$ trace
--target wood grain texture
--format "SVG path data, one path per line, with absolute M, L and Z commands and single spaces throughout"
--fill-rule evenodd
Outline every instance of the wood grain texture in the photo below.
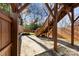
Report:
M 11 54 L 11 44 L 10 46 L 11 40 L 11 19 L 7 16 L 4 14 L 0 12 L 0 55 L 3 56 L 8 56 L 6 55 L 10 56 Z

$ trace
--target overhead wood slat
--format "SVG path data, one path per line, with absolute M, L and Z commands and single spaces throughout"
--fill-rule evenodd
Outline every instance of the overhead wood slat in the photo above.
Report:
M 68 9 L 68 13 L 69 12 L 74 8 L 78 7 L 79 5 L 79 4 L 64 4 L 63 3 L 64 7 L 62 7 L 58 13 L 57 21 L 59 22 L 67 13 L 65 10 L 66 9 Z M 39 32 L 38 36 L 45 32 L 46 31 L 47 33 L 46 29 L 49 27 L 47 27 L 41 31 L 41 29 L 39 29 L 40 31 L 39 30 L 40 34 Z M 52 23 L 54 22 L 49 22 Z M 51 26 L 50 24 L 49 26 Z M 50 27 L 50 29 L 51 29 L 51 28 Z M 38 32 L 38 31 L 37 30 L 37 32 Z
M 21 7 L 20 8 L 18 11 L 18 13 L 20 13 L 31 3 L 27 3 L 25 4 Z
M 17 12 L 18 10 L 17 4 L 15 3 L 11 3 L 12 11 L 13 12 Z
M 45 3 L 46 7 L 48 8 L 49 14 L 51 14 L 54 19 L 55 17 L 53 14 L 51 9 L 47 3 Z
M 74 20 L 74 23 L 77 19 L 78 21 L 79 16 Z

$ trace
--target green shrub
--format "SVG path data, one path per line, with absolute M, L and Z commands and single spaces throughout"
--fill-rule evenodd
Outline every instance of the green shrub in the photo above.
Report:
M 32 24 L 27 25 L 26 23 L 25 28 L 32 30 L 36 30 L 39 26 L 40 28 L 40 25 L 32 23 Z

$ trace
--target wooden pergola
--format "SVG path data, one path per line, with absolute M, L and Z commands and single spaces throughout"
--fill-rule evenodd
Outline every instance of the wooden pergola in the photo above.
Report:
M 74 23 L 79 17 L 79 15 L 75 20 L 74 17 L 74 8 L 78 7 L 79 5 L 79 4 L 74 3 L 74 4 L 69 3 L 71 4 L 66 4 L 60 3 L 62 4 L 58 3 L 55 3 L 53 9 L 51 9 L 48 3 L 45 3 L 45 5 L 47 8 L 49 12 L 49 16 L 44 24 L 40 29 L 35 32 L 37 36 L 39 36 L 44 33 L 50 33 L 51 29 L 52 31 L 52 40 L 54 40 L 54 50 L 57 51 L 57 24 L 67 13 L 71 21 L 71 45 L 74 45 Z M 1 13 L 0 15 L 5 18 L 6 17 L 7 19 L 8 16 L 8 18 L 12 20 L 11 23 L 11 39 L 12 45 L 11 49 L 12 47 L 11 54 L 12 56 L 16 56 L 20 54 L 19 53 L 18 51 L 19 51 L 17 47 L 18 47 L 18 43 L 17 45 L 18 39 L 17 41 L 18 37 L 18 29 L 16 28 L 18 28 L 17 24 L 17 20 L 20 16 L 20 13 L 26 8 L 27 8 L 28 5 L 30 5 L 30 3 L 26 3 L 22 5 L 20 3 L 16 4 L 17 3 L 12 3 L 11 5 L 10 3 L 12 10 L 12 14 L 11 15 L 7 15 L 7 17 L 5 15 L 4 17 Z M 47 22 L 48 24 L 46 27 Z M 52 21 L 50 21 L 51 18 Z M 52 19 L 51 17 L 52 15 Z
M 45 5 L 46 5 L 47 8 L 48 8 L 48 11 L 49 11 L 50 15 L 52 16 L 52 22 L 50 21 L 51 18 L 50 17 L 48 17 L 48 21 L 47 20 L 45 21 L 46 23 L 45 22 L 42 28 L 39 29 L 36 31 L 36 34 L 38 36 L 41 35 L 42 33 L 52 33 L 52 38 L 54 40 L 54 50 L 57 51 L 57 23 L 61 20 L 62 20 L 62 19 L 65 15 L 68 14 L 70 21 L 71 21 L 71 45 L 74 45 L 74 23 L 79 18 L 79 16 L 76 19 L 74 19 L 74 8 L 75 8 L 79 6 L 79 4 L 54 4 L 54 8 L 51 10 L 51 8 L 49 7 L 49 5 L 46 3 Z M 45 26 L 47 22 L 48 22 L 48 24 L 46 28 Z M 61 7 L 63 5 L 62 9 Z M 37 34 L 38 31 L 38 34 Z M 47 29 L 49 29 L 47 30 Z M 61 8 L 61 9 L 60 9 Z M 60 10 L 59 9 L 60 9 Z M 59 10 L 59 11 L 58 11 Z M 70 14 L 71 13 L 71 14 Z M 43 29 L 44 28 L 44 29 Z
M 71 45 L 74 45 L 74 23 L 79 18 L 79 16 L 76 19 L 74 19 L 74 8 L 78 7 L 79 6 L 79 4 L 58 4 L 58 3 L 55 3 L 53 9 L 51 9 L 48 3 L 45 3 L 46 6 L 49 12 L 50 16 L 52 16 L 52 22 L 49 21 L 50 18 L 48 20 L 48 27 L 47 28 L 48 28 L 48 31 L 46 31 L 46 29 L 44 29 L 44 32 L 43 32 L 43 29 L 38 30 L 41 33 L 37 35 L 41 35 L 42 33 L 44 33 L 44 32 L 48 33 L 47 32 L 50 32 L 51 29 L 52 29 L 52 38 L 54 40 L 54 50 L 57 51 L 57 24 L 67 13 L 69 17 L 71 22 Z M 18 15 L 17 18 L 18 18 L 20 13 L 29 5 L 29 3 L 24 4 L 23 6 L 21 6 L 18 10 L 19 4 L 11 4 L 11 7 L 12 7 L 13 13 L 15 13 L 16 15 Z M 15 41 L 16 41 L 14 45 L 16 49 L 17 48 L 17 45 L 16 42 L 18 41 L 16 39 L 18 37 L 15 34 L 13 39 L 15 39 Z M 16 24 L 16 20 L 14 22 L 15 23 L 15 26 L 14 27 L 16 27 L 17 24 Z M 16 28 L 14 28 L 15 32 L 18 32 L 16 31 Z M 14 55 L 17 54 L 15 53 L 17 50 L 15 50 Z M 61 8 L 62 5 L 64 6 Z M 69 12 L 71 12 L 69 13 Z M 71 15 L 70 14 L 71 13 Z M 60 8 L 61 8 L 61 9 Z M 60 10 L 59 9 L 60 9 Z M 59 11 L 58 11 L 59 10 Z M 51 23 L 51 24 L 50 24 Z M 36 33 L 37 34 L 37 33 Z

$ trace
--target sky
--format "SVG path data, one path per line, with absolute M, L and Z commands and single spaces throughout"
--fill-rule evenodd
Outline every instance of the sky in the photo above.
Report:
M 38 17 L 40 23 L 41 22 L 44 21 L 45 17 L 47 17 L 48 16 L 48 13 L 47 10 L 44 4 L 41 4 L 41 3 L 36 3 L 34 4 L 34 3 L 31 4 L 28 6 L 28 11 L 26 13 L 22 15 L 22 18 L 24 19 L 29 23 L 31 22 L 31 20 L 34 20 L 36 17 Z M 26 14 L 26 17 L 25 17 L 25 14 Z M 35 15 L 35 18 L 34 18 L 34 15 Z M 27 13 L 27 14 L 26 13 Z M 42 18 L 41 18 L 42 17 Z
M 58 24 L 58 27 L 64 27 L 69 24 L 71 23 L 67 14 Z M 40 8 L 38 9 L 40 13 L 41 11 L 41 10 L 44 6 L 45 8 L 44 4 L 39 3 L 41 4 L 35 3 L 37 4 L 30 4 L 32 5 L 28 7 L 29 9 L 29 7 L 33 9 L 31 10 L 35 11 L 33 12 L 36 13 L 36 8 Z M 29 24 L 31 19 L 32 21 L 33 19 L 33 15 L 35 14 L 32 13 L 28 14 L 27 12 L 26 16 L 27 14 L 26 18 L 24 13 L 22 17 L 27 19 L 26 20 Z M 75 17 L 73 18 L 76 18 L 79 14 L 79 7 L 78 7 L 74 9 Z M 49 16 L 47 14 L 46 16 L 44 12 L 41 12 L 45 15 L 41 16 L 44 18 L 42 19 L 40 19 L 40 15 L 38 15 L 38 16 L 40 20 L 40 22 L 43 21 L 45 21 L 45 17 Z M 47 9 L 46 12 L 48 12 Z M 37 16 L 37 15 L 36 14 L 36 16 Z

